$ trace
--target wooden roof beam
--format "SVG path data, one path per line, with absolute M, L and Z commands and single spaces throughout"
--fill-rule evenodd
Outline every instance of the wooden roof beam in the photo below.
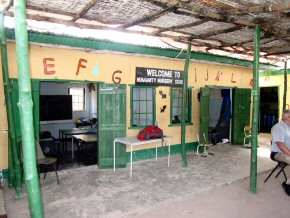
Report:
M 73 17 L 76 15 L 73 13 L 71 13 L 57 10 L 44 8 L 36 6 L 33 6 L 27 5 L 27 9 L 29 9 L 37 11 L 50 13 L 60 15 L 64 15 Z
M 245 7 L 242 9 L 235 9 L 227 11 L 224 12 L 228 15 L 239 15 L 251 13 L 261 13 L 274 12 L 278 11 L 289 10 L 290 8 L 290 2 L 287 2 L 283 3 L 271 3 L 249 7 Z
M 192 27 L 200 25 L 209 21 L 209 19 L 208 18 L 204 18 L 195 22 L 190 23 L 182 25 L 172 26 L 173 27 L 158 29 L 160 30 L 153 32 L 156 34 L 158 34 L 162 32 L 171 31 L 178 29 L 189 28 L 187 27 Z
M 63 25 L 76 27 L 82 29 L 104 30 L 107 30 L 120 31 L 119 29 L 111 27 L 98 25 L 91 24 L 75 23 L 77 22 L 68 21 L 52 17 L 48 17 L 39 15 L 35 15 L 27 14 L 27 19 L 33 20 L 40 21 L 48 22 L 58 24 L 63 24 Z M 161 34 L 157 35 L 153 33 L 147 32 L 143 32 L 125 29 L 121 31 L 127 33 L 141 34 L 145 35 L 152 36 L 164 37 L 172 39 L 176 41 L 187 40 L 189 39 L 189 37 L 181 36 L 173 36 L 165 34 Z M 5 13 L 6 16 L 10 16 L 13 17 L 14 15 L 13 11 L 9 11 Z
M 277 56 L 284 55 L 289 55 L 290 57 L 290 49 L 289 51 L 275 52 L 268 52 L 265 56 L 269 57 L 267 56 L 273 56 L 273 55 Z
M 177 9 L 176 5 L 173 5 L 161 11 L 151 15 L 143 17 L 134 21 L 130 23 L 125 24 L 118 28 L 122 29 L 125 29 L 129 27 L 137 25 L 141 23 L 148 22 L 152 20 L 154 20 L 169 12 Z
M 207 38 L 213 36 L 217 36 L 221 34 L 225 34 L 233 32 L 241 29 L 240 27 L 236 26 L 226 29 L 222 30 L 214 30 L 208 33 L 203 34 L 199 35 L 196 36 L 199 38 L 203 38 L 201 39 Z
M 79 19 L 80 18 L 90 10 L 99 0 L 91 0 L 80 13 L 73 17 L 74 18 L 70 21 L 75 21 Z
M 236 17 L 228 16 L 225 12 L 224 14 L 220 14 L 212 12 L 200 7 L 194 7 L 188 4 L 175 0 L 154 0 L 155 3 L 156 2 L 160 2 L 160 3 L 172 5 L 173 4 L 177 4 L 178 7 L 191 12 L 199 16 L 203 17 L 207 17 L 211 19 L 220 21 L 221 22 L 225 22 L 243 26 L 253 27 L 254 28 L 258 23 L 249 20 Z M 267 23 L 265 23 L 260 25 L 262 29 L 264 32 L 268 32 L 274 35 L 282 36 L 290 35 L 290 31 L 285 30 L 280 28 L 274 27 Z M 148 0 L 152 3 L 153 0 Z

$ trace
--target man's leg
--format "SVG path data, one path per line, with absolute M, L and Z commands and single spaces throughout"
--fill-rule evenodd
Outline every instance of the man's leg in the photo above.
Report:
M 284 170 L 286 174 L 287 178 L 286 184 L 289 184 L 290 186 L 290 156 L 286 155 L 282 153 L 277 153 L 274 157 L 275 160 L 287 163 L 289 165 L 285 167 Z

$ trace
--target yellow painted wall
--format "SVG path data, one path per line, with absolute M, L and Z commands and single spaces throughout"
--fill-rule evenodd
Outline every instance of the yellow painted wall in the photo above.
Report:
M 4 169 L 8 168 L 8 132 L 6 131 L 8 128 L 6 112 L 6 108 L 4 92 L 3 79 L 2 75 L 1 73 L 0 84 L 0 169 Z M 2 66 L 0 62 L 1 68 L 2 70 Z
M 179 70 L 183 71 L 185 62 L 184 60 L 135 55 L 100 52 L 98 53 L 90 53 L 83 50 L 79 50 L 66 48 L 57 48 L 34 45 L 30 45 L 29 49 L 31 72 L 31 77 L 37 79 L 50 79 L 79 80 L 100 81 L 108 83 L 113 83 L 112 76 L 115 71 L 119 70 L 123 73 L 116 75 L 122 79 L 120 84 L 135 84 L 135 73 L 136 67 L 155 68 L 175 70 Z M 207 85 L 226 86 L 230 87 L 251 88 L 250 82 L 252 78 L 252 69 L 244 67 L 228 66 L 220 64 L 204 63 L 191 61 L 189 68 L 188 86 L 192 88 L 192 117 L 193 125 L 186 126 L 186 142 L 196 141 L 196 135 L 199 129 L 199 104 L 197 97 L 200 87 Z M 180 144 L 180 126 L 169 127 L 170 121 L 170 91 L 169 87 L 158 87 L 156 91 L 156 116 L 159 127 L 161 127 L 166 135 L 174 136 L 172 144 Z M 17 72 L 16 51 L 15 44 L 10 42 L 8 45 L 8 50 L 9 70 L 11 78 L 17 78 Z M 7 143 L 5 138 L 0 145 L 0 155 L 6 156 L 3 160 L 3 166 L 7 166 Z M 130 127 L 130 87 L 127 85 L 127 127 Z M 55 60 L 46 62 L 48 64 L 54 64 L 54 67 L 48 67 L 48 71 L 55 71 L 55 74 L 47 75 L 44 72 L 44 58 L 52 58 Z M 80 68 L 79 74 L 76 75 L 78 65 L 80 59 L 84 59 L 88 62 L 81 62 L 87 68 Z M 137 135 L 139 130 L 132 130 L 127 128 L 127 135 Z M 5 117 L 3 113 L 4 109 L 3 103 L 0 108 L 0 119 L 4 121 Z M 167 99 L 162 99 L 159 90 L 161 90 L 167 95 Z M 164 113 L 160 113 L 160 108 L 164 105 L 168 105 Z M 0 88 L 1 89 L 1 100 L 3 95 L 2 81 Z M 98 70 L 93 71 L 97 66 Z M 152 144 L 145 147 L 152 147 Z

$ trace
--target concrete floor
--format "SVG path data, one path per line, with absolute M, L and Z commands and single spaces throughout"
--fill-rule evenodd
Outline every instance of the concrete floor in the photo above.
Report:
M 244 192 L 249 194 L 249 184 L 246 180 L 250 173 L 250 154 L 251 150 L 240 146 L 225 144 L 211 147 L 210 152 L 215 154 L 207 157 L 198 156 L 192 153 L 188 153 L 187 157 L 188 161 L 188 167 L 182 167 L 181 155 L 175 155 L 171 157 L 170 168 L 167 167 L 167 158 L 159 158 L 157 164 L 154 160 L 135 162 L 133 168 L 133 177 L 129 178 L 129 165 L 127 168 L 119 169 L 114 173 L 112 169 L 101 170 L 96 166 L 91 166 L 68 170 L 59 171 L 60 185 L 57 185 L 55 174 L 50 173 L 45 180 L 41 180 L 41 184 L 45 216 L 50 218 L 59 217 L 138 217 L 162 217 L 157 213 L 162 211 L 170 215 L 171 211 L 165 208 L 169 206 L 171 210 L 181 202 L 188 202 L 187 207 L 187 211 L 191 211 L 196 208 L 195 204 L 187 201 L 195 198 L 198 199 L 207 193 L 209 194 L 214 191 L 221 190 L 226 187 L 232 187 L 238 181 L 244 181 L 242 187 Z M 23 199 L 19 201 L 14 200 L 15 191 L 4 186 L 4 197 L 7 213 L 9 218 L 24 218 L 29 216 L 27 197 L 25 190 Z M 258 174 L 267 171 L 275 166 L 275 163 L 269 159 L 269 135 L 263 135 L 263 137 L 259 137 L 258 160 Z M 204 200 L 205 205 L 197 207 L 200 210 L 208 210 L 209 206 Z M 248 198 L 238 198 L 236 208 L 237 208 L 240 201 L 247 203 Z M 217 192 L 216 196 L 220 196 L 215 200 L 217 201 L 222 198 L 223 190 L 221 193 Z M 279 183 L 277 189 L 282 190 L 281 194 L 285 197 L 279 180 L 278 179 Z M 266 175 L 260 174 L 258 180 L 263 180 Z M 242 212 L 241 216 L 235 217 L 245 217 Z M 235 193 L 241 193 L 238 189 Z M 191 213 L 186 217 L 192 217 Z M 259 182 L 258 191 L 261 185 Z M 283 176 L 278 177 L 282 180 Z M 232 204 L 236 204 L 233 200 Z

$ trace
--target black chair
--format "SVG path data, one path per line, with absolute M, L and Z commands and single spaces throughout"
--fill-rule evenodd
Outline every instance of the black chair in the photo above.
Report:
M 287 179 L 287 177 L 284 171 L 284 168 L 289 164 L 275 160 L 272 159 L 272 160 L 277 162 L 277 165 L 275 167 L 270 173 L 264 181 L 265 184 L 267 181 L 278 168 L 279 170 L 279 171 L 275 177 L 276 179 L 280 174 L 282 172 L 285 178 L 285 182 Z

